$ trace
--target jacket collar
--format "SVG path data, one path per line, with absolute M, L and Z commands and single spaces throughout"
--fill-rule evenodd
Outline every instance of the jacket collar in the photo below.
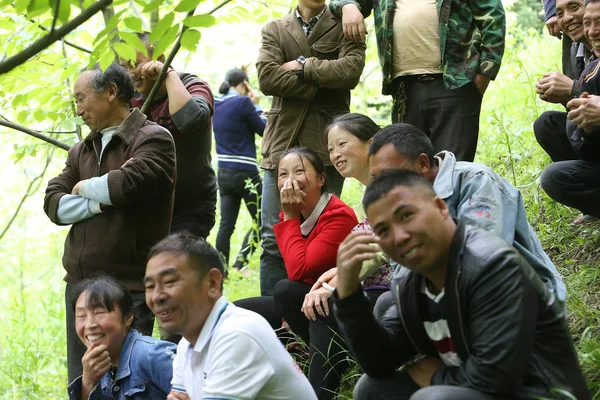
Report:
M 442 199 L 446 199 L 453 195 L 454 192 L 452 178 L 455 166 L 457 161 L 455 155 L 448 151 L 442 151 L 435 155 L 436 160 L 438 161 L 439 167 L 438 173 L 433 184 L 433 188 L 436 194 Z
M 137 108 L 133 108 L 128 117 L 124 119 L 113 134 L 113 137 L 120 137 L 127 147 L 135 135 L 146 120 L 148 118 Z M 85 145 L 91 150 L 93 147 L 93 142 L 101 136 L 100 132 L 92 131 L 84 140 Z
M 125 378 L 131 375 L 130 363 L 131 355 L 133 350 L 133 346 L 137 338 L 137 337 L 141 335 L 138 331 L 133 328 L 130 328 L 126 336 L 120 351 L 119 358 L 119 362 L 116 375 L 113 381 L 117 381 Z M 106 373 L 101 379 L 101 385 L 102 389 L 106 389 L 107 387 L 111 385 L 112 381 L 110 374 Z
M 308 37 L 305 35 L 302 27 L 296 16 L 295 10 L 285 17 L 285 27 L 296 42 L 300 48 L 302 55 L 308 58 L 313 56 L 312 51 L 310 46 L 314 44 L 318 39 L 335 26 L 337 21 L 335 16 L 330 12 L 328 6 L 325 11 L 310 33 Z
M 322 193 L 319 200 L 317 204 L 307 219 L 300 225 L 302 236 L 308 236 L 317 223 L 320 216 L 329 203 L 332 196 L 332 193 Z

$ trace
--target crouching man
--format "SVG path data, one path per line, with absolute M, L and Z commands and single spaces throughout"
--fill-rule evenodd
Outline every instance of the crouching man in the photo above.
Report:
M 340 246 L 337 259 L 338 281 L 334 304 L 335 314 L 351 351 L 366 374 L 359 381 L 354 391 L 354 399 L 467 399 L 478 400 L 503 399 L 555 398 L 568 391 L 577 399 L 590 399 L 568 330 L 564 308 L 547 289 L 533 269 L 514 248 L 489 232 L 453 220 L 444 201 L 436 195 L 428 181 L 418 173 L 405 170 L 390 170 L 381 174 L 368 186 L 363 199 L 363 206 L 375 234 L 352 232 Z M 394 260 L 407 267 L 407 273 L 394 278 L 391 285 L 395 302 L 379 322 L 375 320 L 358 280 L 361 262 L 375 255 L 378 250 L 378 246 Z
M 173 388 L 167 400 L 191 399 L 196 400 L 209 399 L 316 400 L 316 396 L 310 384 L 285 349 L 266 320 L 256 313 L 239 308 L 228 302 L 222 294 L 223 278 L 223 265 L 219 253 L 203 240 L 183 231 L 169 235 L 151 249 L 144 279 L 148 307 L 152 310 L 166 331 L 182 336 L 173 366 Z

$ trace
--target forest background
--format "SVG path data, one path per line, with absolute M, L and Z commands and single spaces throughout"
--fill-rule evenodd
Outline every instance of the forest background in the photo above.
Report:
M 122 57 L 131 59 L 135 48 L 140 48 L 132 33 L 153 27 L 153 38 L 159 40 L 157 47 L 168 55 L 178 42 L 182 45 L 173 62 L 174 69 L 196 74 L 211 84 L 215 94 L 228 69 L 248 65 L 253 86 L 257 88 L 254 64 L 260 43 L 260 29 L 268 21 L 290 12 L 295 3 L 283 0 L 168 1 L 156 0 L 0 0 L 0 211 L 0 305 L 0 399 L 66 399 L 66 347 L 64 329 L 64 286 L 61 260 L 63 245 L 68 228 L 53 225 L 42 211 L 43 195 L 47 181 L 61 171 L 66 155 L 64 150 L 85 136 L 88 130 L 74 112 L 72 85 L 80 69 L 97 61 L 106 66 L 114 59 L 115 51 Z M 578 226 L 569 225 L 578 212 L 552 202 L 539 187 L 539 176 L 549 159 L 535 141 L 531 123 L 546 109 L 561 109 L 538 100 L 534 84 L 545 71 L 560 70 L 560 42 L 545 32 L 541 5 L 538 0 L 503 0 L 508 15 L 507 46 L 499 76 L 490 86 L 483 101 L 479 144 L 476 161 L 490 166 L 522 191 L 530 220 L 546 249 L 567 282 L 569 322 L 581 363 L 595 400 L 600 398 L 600 223 Z M 367 61 L 359 86 L 353 91 L 352 110 L 367 114 L 384 126 L 389 123 L 390 98 L 380 95 L 381 74 L 377 59 L 373 21 L 371 16 L 366 22 L 369 27 Z M 234 273 L 225 286 L 225 295 L 231 300 L 257 295 L 259 250 L 250 260 L 251 277 L 245 279 Z M 231 258 L 235 256 L 251 221 L 243 208 L 232 241 Z M 363 191 L 356 182 L 346 182 L 341 198 L 353 206 L 359 203 Z M 266 110 L 270 107 L 269 97 L 262 97 L 261 104 Z M 213 244 L 218 227 L 218 219 L 209 241 Z M 347 387 L 355 377 L 349 373 Z M 257 149 L 262 141 L 257 136 Z

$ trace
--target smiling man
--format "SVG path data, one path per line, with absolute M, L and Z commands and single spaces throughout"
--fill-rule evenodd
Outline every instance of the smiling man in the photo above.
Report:
M 444 399 L 476 400 L 550 398 L 555 390 L 568 392 L 580 400 L 590 399 L 569 333 L 564 308 L 546 288 L 535 272 L 513 247 L 491 233 L 453 220 L 444 200 L 437 196 L 427 179 L 416 172 L 407 170 L 388 170 L 376 178 L 367 188 L 362 202 L 374 232 L 352 232 L 340 246 L 337 259 L 338 285 L 335 294 L 334 311 L 351 352 L 364 372 L 354 391 L 354 400 L 408 400 Z M 380 321 L 376 321 L 360 286 L 359 277 L 362 261 L 372 258 L 378 250 L 376 244 L 395 261 L 406 266 L 410 272 L 394 278 L 391 287 L 395 302 Z
M 222 294 L 223 263 L 218 252 L 202 239 L 185 232 L 173 233 L 154 246 L 150 251 L 144 280 L 147 304 L 157 317 L 164 329 L 183 337 L 178 346 L 178 354 L 174 360 L 173 389 L 167 400 L 185 399 L 187 395 L 192 400 L 214 399 L 317 400 L 310 384 L 282 345 L 266 320 L 256 313 L 239 308 L 228 302 Z
M 44 201 L 44 210 L 52 222 L 61 225 L 72 225 L 65 242 L 63 258 L 66 286 L 67 350 L 69 382 L 81 375 L 81 359 L 86 350 L 75 332 L 75 318 L 70 299 L 74 283 L 103 273 L 114 277 L 126 285 L 134 299 L 134 310 L 137 316 L 136 329 L 147 335 L 152 334 L 153 316 L 145 304 L 142 284 L 146 255 L 150 247 L 168 233 L 173 204 L 175 181 L 175 149 L 172 137 L 167 130 L 150 121 L 137 109 L 130 110 L 129 103 L 134 91 L 128 73 L 120 66 L 114 63 L 104 71 L 97 68 L 82 72 L 75 82 L 74 93 L 78 114 L 92 131 L 89 135 L 70 149 L 62 173 L 49 181 Z

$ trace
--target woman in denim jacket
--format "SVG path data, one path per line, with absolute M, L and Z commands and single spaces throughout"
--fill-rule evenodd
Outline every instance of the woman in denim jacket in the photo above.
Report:
M 132 399 L 138 400 L 165 399 L 171 390 L 172 364 L 177 346 L 172 343 L 158 340 L 148 336 L 144 336 L 132 327 L 134 317 L 132 313 L 133 303 L 131 295 L 124 285 L 109 276 L 81 281 L 74 287 L 74 303 L 76 319 L 76 330 L 79 337 L 88 349 L 82 358 L 83 374 L 68 386 L 69 400 Z

